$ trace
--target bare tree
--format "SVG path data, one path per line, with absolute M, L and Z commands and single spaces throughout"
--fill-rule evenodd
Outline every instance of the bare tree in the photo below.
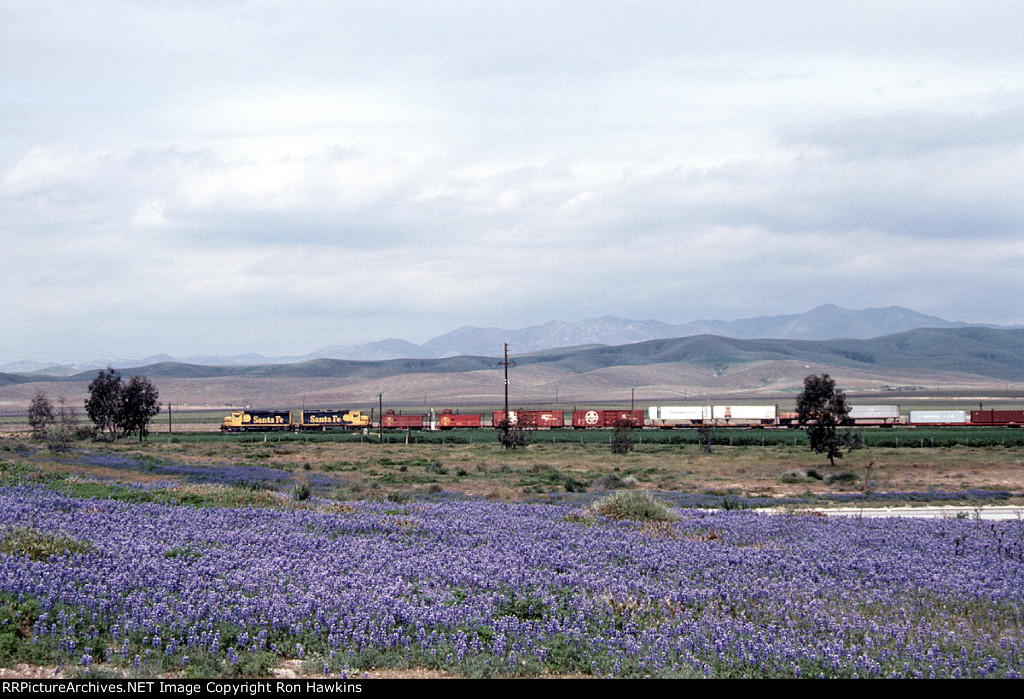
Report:
M 518 421 L 514 422 L 506 414 L 505 418 L 498 423 L 497 427 L 499 431 L 498 440 L 505 449 L 516 449 L 520 447 L 525 447 L 527 443 L 527 437 Z
M 47 431 L 49 427 L 53 422 L 55 417 L 52 403 L 46 394 L 40 388 L 35 394 L 29 405 L 28 412 L 28 419 L 34 437 L 40 439 L 45 439 L 47 435 Z
M 611 445 L 612 453 L 619 454 L 623 454 L 631 452 L 634 448 L 634 444 L 631 437 L 631 433 L 634 425 L 632 419 L 621 417 L 614 423 L 614 433 Z
M 698 427 L 698 444 L 702 450 L 708 453 L 712 453 L 713 449 L 712 445 L 714 437 L 714 426 L 709 422 L 702 422 Z
M 65 451 L 77 435 L 78 427 L 78 414 L 72 405 L 68 403 L 64 396 L 59 396 L 55 416 L 55 424 L 48 434 L 47 441 L 49 448 L 55 451 Z

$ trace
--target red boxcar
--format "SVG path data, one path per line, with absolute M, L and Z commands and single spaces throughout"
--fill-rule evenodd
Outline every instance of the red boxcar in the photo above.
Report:
M 1024 425 L 1024 410 L 972 410 L 970 417 L 971 424 L 978 425 L 1014 425 L 1019 426 Z
M 511 410 L 508 415 L 511 423 L 522 428 L 556 428 L 564 426 L 563 410 L 552 410 L 548 411 L 536 410 Z M 505 418 L 505 411 L 493 411 L 493 424 L 496 428 Z
M 382 417 L 382 425 L 384 428 L 407 429 L 422 429 L 424 425 L 424 415 L 398 415 L 392 410 L 386 410 Z
M 483 414 L 456 414 L 449 410 L 444 410 L 437 418 L 439 429 L 466 428 L 478 428 L 482 426 Z
M 643 410 L 573 410 L 572 424 L 574 428 L 615 428 L 621 422 L 630 427 L 639 428 L 643 426 Z

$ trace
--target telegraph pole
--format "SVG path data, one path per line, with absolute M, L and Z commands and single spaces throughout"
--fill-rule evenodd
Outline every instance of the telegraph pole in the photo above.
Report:
M 498 364 L 504 366 L 504 404 L 505 420 L 509 420 L 509 389 L 508 370 L 509 366 L 514 366 L 516 362 L 510 362 L 508 358 L 508 344 L 504 342 L 504 361 Z

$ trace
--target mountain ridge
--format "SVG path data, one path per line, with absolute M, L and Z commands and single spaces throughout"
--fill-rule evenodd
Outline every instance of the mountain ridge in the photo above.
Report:
M 418 345 L 396 337 L 360 344 L 328 346 L 305 355 L 270 357 L 254 353 L 225 356 L 203 355 L 179 358 L 166 353 L 135 360 L 123 358 L 66 364 L 23 361 L 0 366 L 0 371 L 12 374 L 71 375 L 77 372 L 103 368 L 109 365 L 128 369 L 168 362 L 214 366 L 246 366 L 301 363 L 317 359 L 337 359 L 353 361 L 382 361 L 398 359 L 431 359 L 459 356 L 497 356 L 506 342 L 514 353 L 522 354 L 562 348 L 599 345 L 618 346 L 658 339 L 669 339 L 705 335 L 748 340 L 761 339 L 797 340 L 868 339 L 920 328 L 1000 327 L 949 321 L 897 306 L 851 310 L 831 304 L 823 304 L 804 313 L 773 316 L 761 316 L 736 320 L 700 320 L 682 324 L 672 324 L 654 320 L 636 320 L 607 315 L 581 321 L 552 321 L 515 330 L 466 326 L 445 333 Z
M 717 320 L 700 320 L 682 324 L 671 324 L 653 320 L 635 320 L 606 315 L 578 322 L 554 321 L 515 330 L 487 327 L 465 326 L 431 339 L 420 345 L 408 344 L 407 350 L 416 353 L 403 355 L 410 358 L 442 357 L 463 354 L 493 354 L 506 342 L 517 353 L 591 344 L 620 345 L 655 339 L 668 339 L 700 335 L 712 335 L 742 339 L 826 340 L 839 338 L 866 339 L 924 327 L 954 328 L 975 326 L 961 321 L 949 321 L 898 306 L 852 310 L 829 304 L 824 304 L 804 313 L 775 316 L 762 316 L 731 321 Z M 318 357 L 346 359 L 393 359 L 401 356 L 379 356 L 380 342 L 361 345 L 339 345 L 322 348 L 313 354 Z
M 1024 329 L 998 329 L 978 327 L 955 328 L 921 328 L 867 340 L 847 339 L 827 340 L 738 339 L 705 334 L 678 338 L 657 339 L 623 345 L 595 345 L 552 349 L 512 355 L 518 367 L 547 365 L 576 375 L 616 367 L 638 367 L 670 364 L 710 367 L 717 373 L 733 367 L 755 363 L 793 361 L 809 364 L 874 369 L 922 369 L 970 374 L 1005 381 L 1024 381 Z M 318 358 L 302 362 L 209 366 L 166 361 L 136 368 L 152 378 L 304 378 L 323 377 L 352 379 L 382 378 L 406 374 L 458 373 L 496 370 L 496 356 L 461 355 L 441 358 L 406 358 L 371 361 Z M 41 375 L 0 374 L 0 383 L 18 383 L 45 380 Z M 65 381 L 88 381 L 95 377 L 92 370 L 69 376 L 52 377 Z

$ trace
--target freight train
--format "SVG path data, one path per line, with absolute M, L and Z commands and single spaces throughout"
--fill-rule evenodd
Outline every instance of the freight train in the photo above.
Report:
M 574 409 L 570 411 L 558 410 L 509 410 L 508 416 L 509 425 L 525 429 L 546 429 L 570 427 L 577 429 L 610 429 L 619 427 L 668 429 L 706 426 L 752 428 L 784 428 L 797 426 L 797 413 L 780 411 L 776 405 L 697 405 L 693 406 L 650 406 L 647 411 L 639 410 Z M 221 431 L 368 429 L 372 427 L 413 430 L 443 430 L 499 426 L 506 418 L 504 410 L 492 410 L 490 415 L 457 413 L 452 411 L 404 414 L 389 409 L 377 420 L 359 410 L 311 410 L 291 411 L 269 410 L 259 411 L 237 410 L 224 418 Z M 912 410 L 904 414 L 898 405 L 853 405 L 844 424 L 851 427 L 936 426 L 994 426 L 1017 427 L 1024 425 L 1024 410 Z

